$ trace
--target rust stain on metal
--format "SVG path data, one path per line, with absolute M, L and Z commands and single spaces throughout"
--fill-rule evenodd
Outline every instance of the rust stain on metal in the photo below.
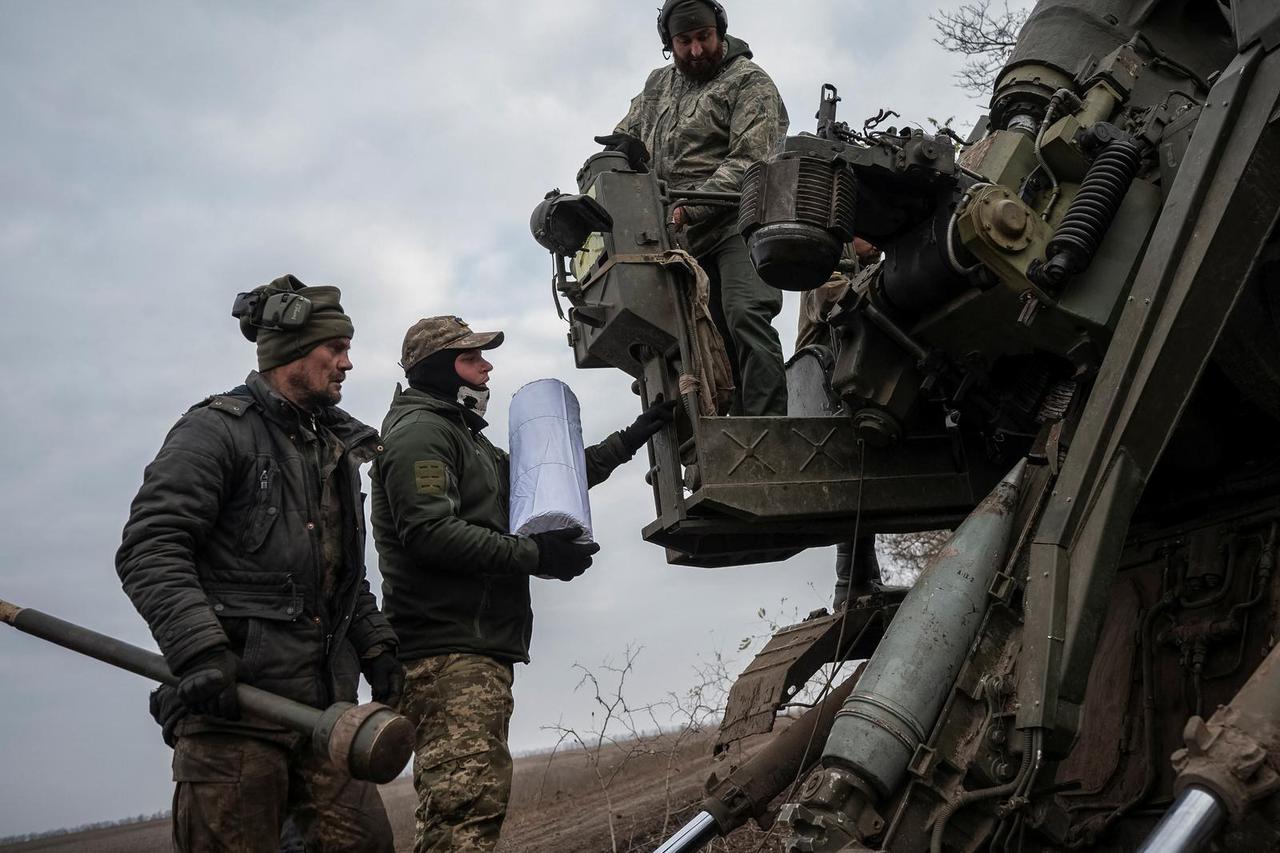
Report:
M 960 163 L 967 168 L 973 168 L 981 163 L 986 153 L 992 146 L 997 137 L 994 135 L 990 135 L 971 146 L 960 156 Z
M 22 608 L 0 599 L 0 621 L 13 625 Z

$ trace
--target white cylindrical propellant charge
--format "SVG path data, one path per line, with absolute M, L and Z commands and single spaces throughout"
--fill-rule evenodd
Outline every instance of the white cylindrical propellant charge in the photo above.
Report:
M 510 480 L 510 532 L 525 535 L 574 526 L 581 527 L 585 532 L 583 541 L 591 541 L 592 531 L 579 403 L 571 389 L 557 379 L 542 379 L 524 385 L 513 395 L 509 416 Z

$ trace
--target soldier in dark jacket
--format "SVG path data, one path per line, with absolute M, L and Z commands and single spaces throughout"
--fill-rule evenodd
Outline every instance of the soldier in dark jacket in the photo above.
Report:
M 722 6 L 713 0 L 666 0 L 657 22 L 664 49 L 672 53 L 672 64 L 653 70 L 613 134 L 596 140 L 640 160 L 650 155 L 652 171 L 672 189 L 737 192 L 749 165 L 766 157 L 772 147 L 784 138 L 790 120 L 777 89 L 765 71 L 753 62 L 748 43 L 726 34 L 727 17 Z M 771 322 L 782 308 L 782 293 L 764 282 L 754 270 L 745 242 L 736 229 L 736 208 L 685 205 L 672 209 L 671 224 L 685 231 L 689 250 L 708 274 L 712 289 L 711 310 L 729 351 L 735 385 L 734 413 L 747 415 L 786 415 L 787 397 L 780 339 Z
M 372 475 L 372 523 L 382 571 L 385 610 L 401 642 L 400 654 L 408 669 L 401 711 L 416 727 L 414 779 L 419 801 L 414 851 L 489 851 L 497 841 L 510 793 L 512 768 L 507 742 L 514 663 L 527 662 L 532 628 L 529 575 L 570 580 L 589 568 L 596 544 L 576 542 L 580 529 L 557 530 L 526 537 L 509 534 L 509 458 L 483 435 L 491 365 L 482 352 L 501 345 L 503 332 L 475 333 L 456 316 L 423 319 L 408 329 L 401 358 L 410 387 L 398 388 L 383 426 L 385 451 L 375 460 Z M 601 482 L 673 417 L 670 404 L 659 404 L 641 415 L 634 424 L 585 450 L 588 485 Z
M 354 699 L 362 669 L 378 702 L 397 703 L 404 674 L 395 657 L 396 637 L 378 607 L 365 578 L 363 509 L 358 467 L 379 450 L 377 433 L 336 407 L 347 370 L 352 326 L 333 287 L 308 287 L 287 275 L 236 300 L 242 332 L 257 344 L 258 372 L 251 372 L 243 386 L 195 405 L 174 426 L 146 473 L 130 512 L 115 563 L 125 591 L 147 622 L 179 685 L 152 698 L 174 748 L 174 844 L 179 851 L 276 851 L 285 816 L 291 814 L 311 849 L 334 851 L 392 851 L 391 829 L 375 786 L 353 779 L 314 756 L 305 738 L 239 712 L 234 686 L 241 681 L 316 707 Z

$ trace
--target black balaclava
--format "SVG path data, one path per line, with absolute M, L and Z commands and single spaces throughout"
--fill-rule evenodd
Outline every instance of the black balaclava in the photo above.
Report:
M 442 349 L 428 356 L 412 367 L 406 374 L 410 387 L 448 401 L 456 403 L 465 411 L 473 413 L 482 418 L 486 410 L 489 394 L 488 386 L 475 386 L 464 382 L 455 370 L 455 361 L 462 350 L 452 349 Z

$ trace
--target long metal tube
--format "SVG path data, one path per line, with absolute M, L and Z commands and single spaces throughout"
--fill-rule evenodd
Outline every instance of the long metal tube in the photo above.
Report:
M 891 319 L 869 301 L 865 301 L 862 306 L 864 313 L 876 326 L 920 363 L 925 362 L 928 356 L 928 351 L 903 330 Z
M 176 685 L 179 679 L 172 674 L 162 656 L 106 635 L 101 634 L 37 610 L 16 607 L 0 600 L 0 621 L 4 621 L 23 632 L 76 652 L 164 684 Z M 268 721 L 310 735 L 322 712 L 306 705 L 274 695 L 253 686 L 241 684 L 237 686 L 237 697 L 243 710 Z M 7 607 L 13 608 L 13 619 L 3 618 Z
M 717 825 L 714 817 L 705 811 L 701 811 L 672 836 L 660 847 L 656 849 L 653 853 L 690 853 L 700 849 L 718 835 Z
M 1260 798 L 1268 796 L 1274 790 L 1276 778 L 1271 761 L 1280 751 L 1280 645 L 1272 649 L 1228 704 L 1220 706 L 1207 723 L 1196 716 L 1189 721 L 1184 734 L 1186 748 L 1175 753 L 1172 761 L 1179 771 L 1173 786 L 1178 798 L 1162 825 L 1170 823 L 1170 829 L 1156 835 L 1195 840 L 1217 829 L 1226 817 L 1239 822 Z M 1182 851 L 1194 849 L 1188 840 L 1184 846 L 1150 847 L 1154 850 Z M 1211 796 L 1212 805 L 1201 796 L 1187 797 L 1194 790 Z
M 1191 785 L 1181 793 L 1150 835 L 1139 849 L 1137 853 L 1198 853 L 1227 818 L 1227 812 L 1215 796 L 1203 788 Z
M 311 736 L 317 751 L 357 778 L 384 783 L 396 777 L 412 755 L 413 729 L 409 722 L 382 705 L 356 706 L 343 702 L 321 710 L 246 684 L 236 684 L 236 694 L 242 710 L 258 718 L 290 730 Z M 171 672 L 162 656 L 34 609 L 22 608 L 0 599 L 0 620 L 22 632 L 161 683 L 176 685 L 179 679 Z
M 740 203 L 741 192 L 704 191 L 668 189 L 665 196 L 672 201 L 684 201 L 702 204 L 713 204 L 736 205 Z

